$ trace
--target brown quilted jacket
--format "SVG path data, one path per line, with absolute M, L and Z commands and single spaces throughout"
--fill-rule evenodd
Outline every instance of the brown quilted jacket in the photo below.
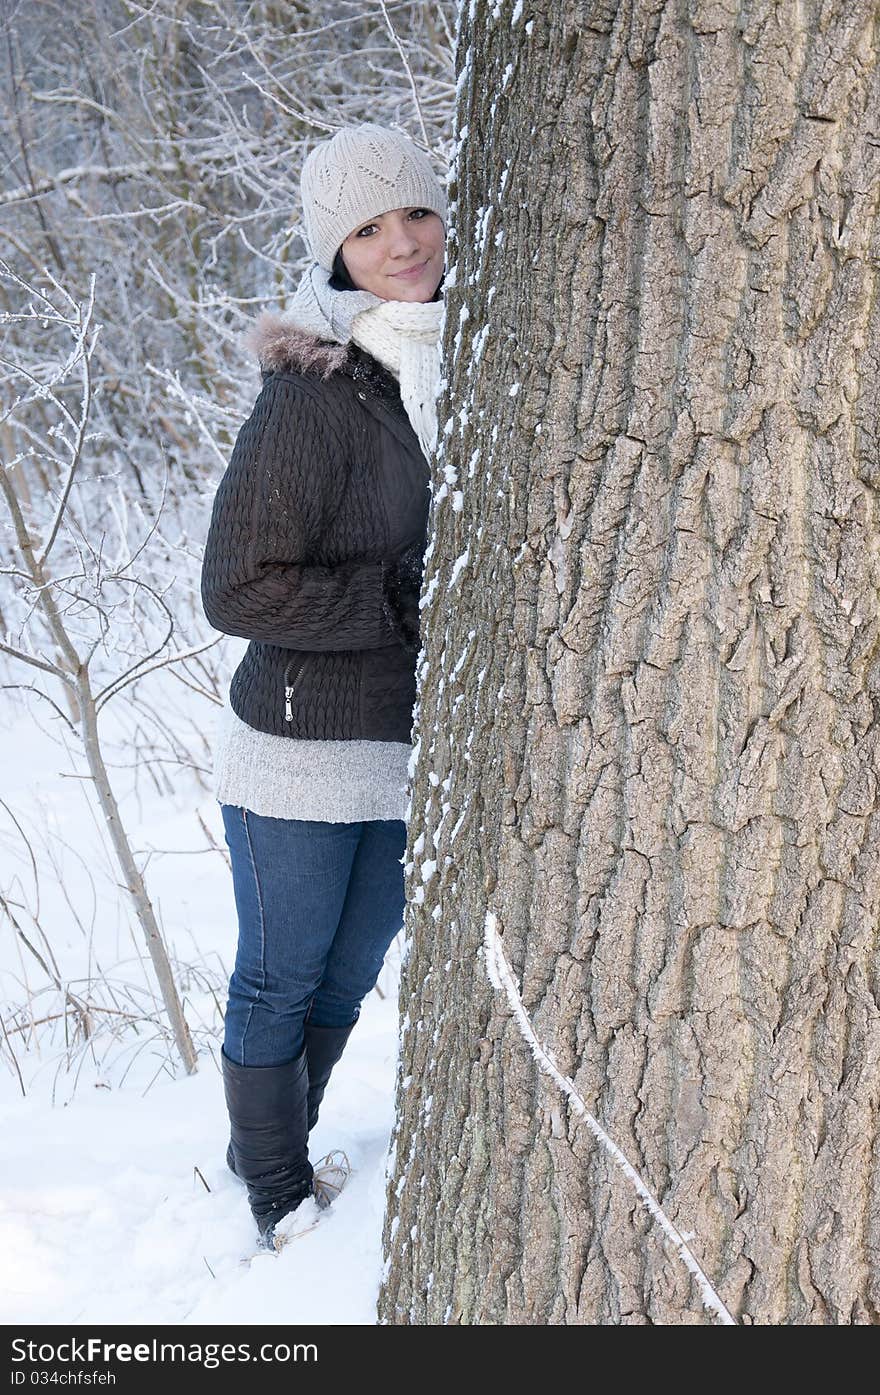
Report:
M 230 684 L 230 703 L 239 718 L 260 731 L 303 739 L 360 739 L 407 742 L 411 739 L 417 653 L 403 641 L 388 612 L 383 591 L 383 568 L 416 543 L 425 552 L 429 501 L 429 469 L 404 408 L 395 377 L 358 346 L 327 343 L 291 325 L 283 317 L 265 313 L 251 338 L 263 368 L 263 386 L 250 416 L 241 429 L 215 497 L 201 571 L 201 599 L 210 624 L 221 631 L 251 640 Z

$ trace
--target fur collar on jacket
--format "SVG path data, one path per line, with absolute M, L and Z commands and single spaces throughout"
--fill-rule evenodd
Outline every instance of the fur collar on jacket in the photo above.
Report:
M 260 314 L 245 338 L 245 343 L 256 355 L 260 363 L 264 382 L 273 372 L 291 372 L 305 374 L 325 380 L 340 372 L 368 388 L 374 397 L 396 414 L 405 416 L 397 379 L 386 367 L 353 341 L 344 344 L 329 340 L 296 323 L 288 315 L 266 310 Z
M 284 315 L 274 311 L 263 311 L 246 337 L 245 343 L 257 355 L 264 372 L 291 371 L 306 373 L 315 373 L 324 380 L 351 362 L 349 345 L 322 339 L 311 331 L 303 328 Z

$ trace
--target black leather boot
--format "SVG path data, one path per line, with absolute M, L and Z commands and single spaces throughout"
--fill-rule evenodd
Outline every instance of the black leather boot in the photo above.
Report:
M 307 1119 L 308 1076 L 305 1047 L 294 1061 L 275 1067 L 242 1067 L 231 1061 L 221 1048 L 222 1073 L 231 1134 L 227 1160 L 234 1173 L 247 1185 L 250 1206 L 264 1247 L 272 1249 L 275 1225 L 302 1203 L 313 1192 L 313 1171 L 307 1153 L 308 1124 Z
M 357 1022 L 341 1027 L 316 1026 L 306 1022 L 304 1029 L 309 1082 L 307 1107 L 309 1133 L 315 1127 L 321 1102 L 332 1071 L 342 1055 L 349 1036 Z

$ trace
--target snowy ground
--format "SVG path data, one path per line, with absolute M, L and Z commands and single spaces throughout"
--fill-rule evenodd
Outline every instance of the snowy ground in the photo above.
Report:
M 396 945 L 374 992 L 329 1087 L 310 1151 L 314 1162 L 333 1147 L 346 1150 L 354 1175 L 329 1212 L 318 1213 L 311 1200 L 296 1213 L 293 1236 L 278 1256 L 259 1253 L 244 1188 L 224 1167 L 227 1129 L 218 1064 L 221 1004 L 235 945 L 235 917 L 218 807 L 193 772 L 171 768 L 169 779 L 127 771 L 123 738 L 113 779 L 125 792 L 126 817 L 138 850 L 152 850 L 147 871 L 150 889 L 187 992 L 187 1014 L 201 1051 L 198 1075 L 174 1078 L 173 1052 L 160 1030 L 148 971 L 81 780 L 70 775 L 81 766 L 26 709 L 10 708 L 0 738 L 6 810 L 0 809 L 0 887 L 20 928 L 45 960 L 50 945 L 63 985 L 107 1008 L 92 1044 L 65 1040 L 64 1002 L 6 916 L 0 922 L 0 995 L 7 1036 L 0 1041 L 0 1323 L 374 1323 L 380 1268 L 385 1156 L 391 1124 L 398 1021 Z M 215 711 L 202 701 L 195 718 L 208 735 Z M 118 721 L 108 707 L 107 733 L 125 738 Z

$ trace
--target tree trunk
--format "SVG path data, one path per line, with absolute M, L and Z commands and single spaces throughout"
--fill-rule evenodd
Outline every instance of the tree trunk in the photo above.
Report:
M 851 1324 L 880 1322 L 880 1024 L 876 925 L 880 908 L 878 528 L 880 367 L 878 10 L 874 0 L 749 4 L 532 0 L 526 5 L 475 0 L 461 8 L 443 394 L 425 587 L 407 878 L 404 1020 L 379 1319 L 386 1323 L 584 1324 L 711 1323 L 698 1286 L 626 1179 L 533 1057 L 504 995 L 491 986 L 482 945 L 492 916 L 538 1038 L 660 1201 L 739 1323 Z

